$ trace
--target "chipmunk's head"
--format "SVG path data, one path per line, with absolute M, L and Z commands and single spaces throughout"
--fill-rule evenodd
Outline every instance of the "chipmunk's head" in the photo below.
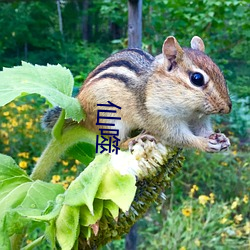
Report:
M 191 41 L 191 48 L 181 48 L 175 37 L 171 36 L 165 40 L 162 49 L 162 54 L 161 59 L 165 74 L 169 77 L 175 79 L 174 83 L 178 84 L 185 98 L 189 98 L 193 103 L 197 111 L 205 114 L 222 113 L 226 114 L 230 112 L 232 106 L 227 87 L 224 77 L 217 65 L 204 53 L 205 47 L 202 39 L 198 36 L 194 36 Z

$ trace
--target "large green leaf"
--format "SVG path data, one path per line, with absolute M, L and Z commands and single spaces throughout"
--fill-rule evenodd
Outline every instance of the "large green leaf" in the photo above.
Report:
M 9 249 L 9 237 L 15 233 L 21 233 L 24 227 L 28 225 L 31 221 L 31 217 L 40 216 L 45 212 L 50 213 L 50 209 L 54 219 L 59 213 L 61 208 L 63 199 L 56 199 L 59 194 L 64 193 L 63 186 L 50 183 L 46 183 L 39 180 L 35 181 L 31 180 L 24 171 L 20 169 L 11 157 L 4 155 L 0 155 L 0 202 L 1 206 L 0 213 L 0 249 Z
M 95 156 L 95 146 L 91 144 L 83 142 L 79 142 L 68 149 L 66 153 L 72 157 L 80 161 L 86 165 L 87 165 L 91 162 L 92 162 Z
M 13 68 L 4 68 L 2 72 L 0 72 L 0 107 L 8 103 L 13 100 L 17 97 L 23 95 L 36 93 L 44 97 L 54 106 L 59 106 L 65 110 L 66 114 L 66 118 L 71 118 L 74 120 L 79 121 L 83 119 L 84 115 L 80 104 L 76 98 L 71 97 L 73 89 L 74 80 L 72 75 L 70 71 L 64 67 L 60 65 L 50 65 L 44 66 L 34 65 L 24 62 L 23 61 L 21 66 L 17 66 Z
M 27 195 L 23 201 L 21 205 L 22 207 L 27 208 L 31 207 L 43 210 L 45 209 L 44 205 L 47 205 L 48 200 L 54 200 L 57 196 L 59 194 L 64 192 L 64 188 L 60 185 L 51 183 L 48 183 L 38 180 L 34 182 L 33 182 L 30 188 L 27 193 Z
M 59 243 L 62 249 L 67 250 L 71 250 L 73 247 L 78 236 L 79 232 L 79 227 L 80 227 L 79 223 L 79 219 L 80 209 L 79 207 L 64 205 L 61 210 L 60 214 L 58 217 L 56 221 L 56 236 Z
M 95 199 L 93 203 L 94 213 L 94 215 L 90 213 L 90 212 L 86 205 L 82 206 L 81 205 L 80 212 L 80 225 L 83 226 L 89 226 L 94 224 L 102 217 L 103 213 L 103 200 L 97 199 Z
M 128 211 L 131 204 L 134 198 L 136 190 L 136 181 L 135 176 L 129 174 L 123 175 L 117 170 L 113 168 L 110 166 L 107 170 L 101 182 L 96 195 L 96 198 L 107 200 L 111 200 L 121 208 L 124 212 Z
M 65 193 L 65 199 L 64 203 L 71 206 L 79 206 L 86 205 L 92 214 L 94 213 L 93 208 L 93 202 L 97 191 L 105 173 L 108 167 L 109 167 L 110 155 L 106 154 L 102 154 L 97 156 L 93 162 L 78 176 L 76 180 L 72 182 L 68 189 Z
M 3 180 L 0 181 L 0 200 L 6 196 L 14 189 L 18 186 L 26 182 L 30 182 L 31 180 L 26 176 L 15 176 L 17 177 L 13 177 Z
M 114 219 L 118 219 L 117 218 L 119 214 L 119 209 L 118 205 L 113 202 L 114 201 L 108 200 L 104 200 L 104 205 L 103 203 L 104 208 L 106 208 L 110 213 Z
M 12 177 L 23 176 L 24 176 L 28 177 L 26 173 L 18 166 L 14 160 L 14 159 L 9 156 L 2 154 L 0 154 L 0 181 L 3 180 L 5 180 Z M 3 190 L 1 189 L 0 189 L 1 191 Z

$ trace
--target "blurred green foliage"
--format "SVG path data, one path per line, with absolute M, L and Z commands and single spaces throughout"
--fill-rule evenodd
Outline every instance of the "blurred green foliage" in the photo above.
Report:
M 250 74 L 249 70 L 250 58 L 250 6 L 249 1 L 226 0 L 222 1 L 211 0 L 193 1 L 182 0 L 178 1 L 168 0 L 143 0 L 143 48 L 154 55 L 160 53 L 163 40 L 170 35 L 175 35 L 182 46 L 188 46 L 192 36 L 197 35 L 203 38 L 207 52 L 215 61 L 225 74 L 233 101 L 233 110 L 229 116 L 215 116 L 215 127 L 229 135 L 232 145 L 231 151 L 220 154 L 206 154 L 194 151 L 185 151 L 186 159 L 182 172 L 175 180 L 171 189 L 166 192 L 167 200 L 162 205 L 154 206 L 139 224 L 139 249 L 165 249 L 247 249 L 247 237 L 250 233 L 249 216 L 249 202 L 246 197 L 250 190 L 249 175 L 250 165 L 249 150 L 250 110 Z M 89 0 L 89 5 L 84 9 L 82 0 L 61 1 L 63 33 L 59 30 L 59 15 L 57 10 L 56 1 L 0 1 L 0 67 L 7 67 L 20 64 L 21 60 L 43 65 L 59 63 L 68 67 L 72 72 L 79 87 L 90 71 L 111 53 L 127 47 L 127 3 L 123 0 Z M 39 119 L 47 106 L 35 96 L 31 97 L 27 106 L 22 99 L 1 109 L 0 136 L 0 152 L 12 155 L 22 168 L 30 172 L 30 168 L 37 160 L 48 137 L 40 130 Z M 61 183 L 66 187 L 83 168 L 79 163 L 66 158 L 60 162 L 51 179 L 55 183 Z M 106 249 L 120 249 L 124 247 L 124 240 L 108 245 Z M 202 194 L 210 198 L 205 206 L 199 203 L 199 198 Z M 190 195 L 193 185 L 197 185 L 199 188 L 192 198 Z M 211 203 L 210 193 L 215 194 L 215 204 Z M 187 216 L 189 207 L 193 216 Z M 242 220 L 236 216 L 242 214 Z
M 61 1 L 61 15 L 63 26 L 63 34 L 59 28 L 59 15 L 57 9 L 56 1 L 2 1 L 0 8 L 0 67 L 17 65 L 22 60 L 37 64 L 58 63 L 68 66 L 80 84 L 90 71 L 112 52 L 127 46 L 127 1 L 95 0 L 90 1 L 76 0 L 74 1 Z M 198 35 L 204 39 L 207 53 L 217 62 L 224 72 L 232 94 L 245 97 L 249 96 L 250 90 L 249 58 L 250 50 L 250 24 L 248 20 L 250 12 L 249 2 L 232 0 L 228 1 L 205 0 L 199 1 L 143 0 L 143 48 L 154 54 L 160 53 L 163 41 L 169 35 L 175 35 L 183 46 L 188 46 L 192 36 Z M 83 8 L 83 2 L 89 3 Z

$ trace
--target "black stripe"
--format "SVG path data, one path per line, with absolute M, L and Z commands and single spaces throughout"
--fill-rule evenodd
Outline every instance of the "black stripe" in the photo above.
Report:
M 148 53 L 142 50 L 134 48 L 130 49 L 126 49 L 126 51 L 131 51 L 139 54 L 145 57 L 149 62 L 153 62 L 154 61 L 154 57 Z
M 121 74 L 117 74 L 107 73 L 105 74 L 104 74 L 97 78 L 97 80 L 103 79 L 105 78 L 109 78 L 113 79 L 118 80 L 125 83 L 125 85 L 128 85 L 129 81 L 130 81 L 129 78 Z
M 133 64 L 126 60 L 116 60 L 118 61 L 114 61 L 110 62 L 103 66 L 96 69 L 93 73 L 91 77 L 93 78 L 94 77 L 101 72 L 104 71 L 109 68 L 114 67 L 122 67 L 122 66 L 127 68 L 132 71 L 133 71 L 137 74 L 139 74 L 140 70 L 137 66 Z

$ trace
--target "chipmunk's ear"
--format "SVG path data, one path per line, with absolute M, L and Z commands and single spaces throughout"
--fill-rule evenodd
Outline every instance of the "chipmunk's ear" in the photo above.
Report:
M 203 52 L 205 51 L 205 46 L 203 41 L 200 37 L 196 36 L 194 36 L 191 41 L 191 48 L 194 49 L 199 50 Z
M 184 52 L 183 51 L 176 39 L 175 37 L 171 36 L 169 36 L 164 42 L 162 49 L 162 52 L 163 54 L 170 62 L 177 61 L 181 60 Z

